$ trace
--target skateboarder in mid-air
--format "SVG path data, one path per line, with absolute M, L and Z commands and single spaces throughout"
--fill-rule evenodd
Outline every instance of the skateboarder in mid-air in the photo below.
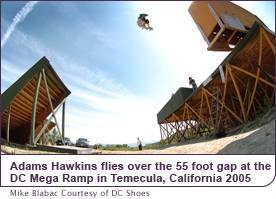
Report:
M 140 15 L 138 18 L 137 22 L 138 26 L 142 28 L 143 29 L 149 30 L 147 29 L 152 30 L 153 30 L 153 28 L 149 26 L 149 20 L 144 17 L 148 16 L 148 14 L 143 14 L 145 13 L 141 14 Z M 147 28 L 146 26 L 147 24 Z

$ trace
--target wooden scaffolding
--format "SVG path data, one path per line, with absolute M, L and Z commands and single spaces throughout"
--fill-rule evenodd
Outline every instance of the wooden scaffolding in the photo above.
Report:
M 1 95 L 1 138 L 5 138 L 7 142 L 11 141 L 18 144 L 27 144 L 33 146 L 35 146 L 44 135 L 47 132 L 52 128 L 56 127 L 60 136 L 63 140 L 65 136 L 65 105 L 66 99 L 70 94 L 71 92 L 60 79 L 49 62 L 46 57 L 43 57 L 11 86 Z M 56 113 L 62 106 L 62 129 L 60 129 L 57 120 Z
M 188 138 L 193 138 L 207 134 L 210 130 L 208 129 L 211 111 L 212 95 L 212 88 L 217 87 L 221 90 L 223 99 L 222 104 L 226 109 L 229 115 L 230 127 L 238 126 L 245 123 L 249 120 L 254 120 L 259 113 L 266 107 L 271 107 L 275 106 L 275 34 L 262 24 L 255 22 L 251 29 L 239 44 L 226 58 L 216 70 L 194 92 L 185 98 L 184 102 L 176 108 L 167 116 L 162 116 L 162 110 L 157 114 L 161 137 L 162 145 L 166 142 L 169 144 L 173 141 L 179 142 L 183 137 Z

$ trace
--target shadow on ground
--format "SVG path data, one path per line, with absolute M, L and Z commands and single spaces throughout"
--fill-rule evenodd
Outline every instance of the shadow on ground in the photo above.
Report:
M 275 154 L 275 121 L 273 124 L 264 126 L 260 128 L 254 130 L 255 132 L 248 136 L 242 139 L 240 139 L 231 143 L 218 152 L 217 154 Z

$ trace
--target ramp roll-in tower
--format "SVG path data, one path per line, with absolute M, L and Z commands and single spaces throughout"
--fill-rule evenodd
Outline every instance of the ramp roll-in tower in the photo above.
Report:
M 203 37 L 208 45 L 208 51 L 232 51 L 231 45 L 236 47 L 256 21 L 264 25 L 260 19 L 256 16 L 244 9 L 240 7 L 235 4 L 228 1 L 195 1 L 191 3 L 188 11 L 192 17 L 196 24 Z

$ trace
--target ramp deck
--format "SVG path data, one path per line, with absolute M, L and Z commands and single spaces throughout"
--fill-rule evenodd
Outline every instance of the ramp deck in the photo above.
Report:
M 62 146 L 64 145 L 57 146 L 41 145 L 36 145 L 36 149 L 42 151 L 54 152 L 61 153 L 79 154 L 96 154 L 98 153 L 94 153 L 94 150 L 90 148 L 84 148 L 69 146 Z

